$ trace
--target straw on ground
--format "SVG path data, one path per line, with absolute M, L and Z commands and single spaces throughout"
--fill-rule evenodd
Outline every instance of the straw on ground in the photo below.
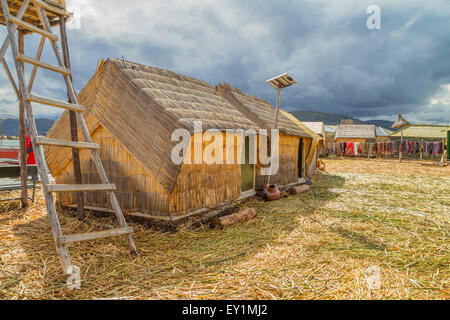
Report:
M 127 254 L 127 246 L 122 238 L 101 240 L 75 244 L 70 247 L 73 263 L 81 267 L 82 290 L 69 290 L 61 273 L 42 198 L 32 207 L 24 211 L 18 208 L 18 203 L 5 203 L 0 208 L 0 299 L 7 299 L 93 299 L 345 299 L 450 299 L 448 240 L 450 204 L 450 168 L 422 167 L 416 162 L 349 160 L 326 160 L 327 172 L 320 175 L 309 194 L 291 197 L 272 203 L 254 201 L 245 205 L 257 208 L 258 218 L 245 224 L 222 231 L 205 228 L 193 231 L 168 234 L 153 231 L 136 222 L 130 223 L 136 231 L 134 236 L 141 255 L 134 259 Z M 88 217 L 87 224 L 82 224 L 67 214 L 62 214 L 61 220 L 65 233 L 94 231 L 99 229 L 99 224 L 112 224 L 113 219 Z M 372 266 L 380 267 L 380 290 L 369 290 L 366 270 Z

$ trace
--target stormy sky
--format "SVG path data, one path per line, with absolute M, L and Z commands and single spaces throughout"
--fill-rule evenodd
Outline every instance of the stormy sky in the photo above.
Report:
M 128 60 L 167 69 L 207 81 L 211 86 L 225 81 L 250 94 L 265 98 L 275 104 L 276 92 L 264 80 L 287 71 L 300 83 L 282 92 L 282 105 L 285 110 L 307 110 L 346 115 L 366 119 L 379 119 L 394 120 L 397 113 L 402 113 L 409 121 L 417 123 L 450 123 L 450 0 L 388 0 L 285 1 L 281 0 L 168 0 L 71 0 L 70 7 L 76 14 L 69 30 L 72 64 L 76 89 L 80 90 L 94 73 L 98 59 L 110 57 L 123 57 Z M 49 97 L 65 98 L 63 82 L 48 72 L 39 71 L 34 92 Z M 3 70 L 0 74 L 0 117 L 17 115 L 17 102 Z M 368 30 L 366 22 L 370 15 L 366 11 L 370 5 L 377 5 L 381 11 L 381 30 Z M 52 108 L 38 107 L 35 112 L 41 117 L 55 116 L 59 113 Z M 27 54 L 34 56 L 39 40 L 35 35 L 31 43 L 26 49 Z M 55 63 L 53 56 L 45 53 L 44 60 Z M 3 27 L 0 34 L 3 39 L 6 33 Z M 50 53 L 50 46 L 46 45 L 46 51 Z M 11 57 L 7 60 L 12 67 Z

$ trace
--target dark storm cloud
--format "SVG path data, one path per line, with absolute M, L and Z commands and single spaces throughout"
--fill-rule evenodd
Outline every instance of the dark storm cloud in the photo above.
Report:
M 392 118 L 399 112 L 410 116 L 412 121 L 449 122 L 450 68 L 450 4 L 446 1 L 209 1 L 192 0 L 167 2 L 138 0 L 123 6 L 124 0 L 110 0 L 110 6 L 101 10 L 99 3 L 80 0 L 80 4 L 90 3 L 89 10 L 82 11 L 82 29 L 69 32 L 76 88 L 81 89 L 95 71 L 98 59 L 106 57 L 118 57 L 158 67 L 165 68 L 204 80 L 212 84 L 227 82 L 249 93 L 275 102 L 275 91 L 264 82 L 268 78 L 287 71 L 299 80 L 299 84 L 283 91 L 282 105 L 288 110 L 299 109 L 334 113 L 367 118 Z M 369 31 L 366 26 L 366 8 L 374 3 L 381 8 L 382 30 Z M 8 85 L 2 76 L 1 86 Z

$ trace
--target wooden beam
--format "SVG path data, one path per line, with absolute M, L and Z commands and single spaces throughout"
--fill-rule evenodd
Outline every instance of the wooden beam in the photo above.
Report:
M 19 54 L 17 58 L 20 61 L 35 65 L 42 68 L 62 74 L 66 76 L 72 75 L 70 70 L 66 68 L 53 65 L 22 54 Z
M 84 111 L 84 107 L 76 104 L 73 104 L 60 101 L 29 94 L 27 98 L 27 101 L 41 104 L 65 109 L 80 112 Z
M 23 21 L 14 17 L 11 16 L 7 19 L 11 22 L 17 25 L 22 28 L 41 35 L 46 37 L 54 41 L 58 41 L 58 37 L 52 33 L 44 30 L 40 28 L 33 26 L 33 25 Z
M 64 64 L 66 68 L 71 69 L 71 65 L 69 52 L 69 48 L 67 38 L 66 25 L 65 16 L 60 16 L 59 22 L 61 39 L 62 49 Z M 74 171 L 75 181 L 78 185 L 83 183 L 82 177 L 80 156 L 79 155 L 79 150 L 73 147 L 72 152 L 72 156 L 73 160 L 72 162 Z M 71 138 L 74 142 L 78 141 L 78 134 L 77 117 L 75 111 L 69 111 L 70 124 Z M 85 218 L 84 205 L 84 198 L 82 193 L 78 193 L 76 196 L 77 208 L 77 214 L 79 219 L 81 220 Z M 73 104 L 77 102 L 73 99 L 72 99 L 69 92 L 69 88 L 67 88 L 68 101 Z M 71 83 L 73 81 L 72 76 L 70 76 Z
M 28 88 L 28 92 L 31 92 L 33 87 L 38 67 L 35 64 L 34 66 L 29 79 Z M 36 59 L 39 60 L 41 59 L 42 54 L 46 39 L 43 35 L 41 38 L 41 40 L 39 46 L 38 51 L 36 55 Z
M 20 150 L 21 179 L 21 198 L 22 207 L 25 208 L 28 206 L 28 190 L 27 186 L 28 182 L 27 165 L 27 161 L 26 136 L 26 131 L 25 110 L 24 103 L 23 99 L 19 99 L 19 128 Z M 24 50 L 24 34 L 22 30 L 18 30 L 18 49 L 20 54 L 23 54 Z M 24 63 L 19 63 L 20 68 L 22 73 L 24 71 Z
M 20 99 L 20 94 L 17 86 L 10 70 L 5 59 L 2 59 L 2 64 L 9 80 L 15 92 L 18 99 L 19 101 Z
M 72 184 L 74 185 L 68 184 L 52 184 L 48 185 L 48 191 L 49 193 L 56 192 L 78 192 L 99 191 L 114 191 L 117 189 L 116 188 L 115 184 L 100 184 L 92 185 L 84 184 L 80 185 Z
M 57 239 L 61 244 L 65 244 L 92 240 L 103 238 L 129 234 L 133 233 L 133 228 L 131 227 L 126 227 L 124 228 L 120 228 L 103 231 L 91 233 L 74 235 L 70 235 L 62 236 L 58 239 Z
M 61 9 L 54 6 L 52 6 L 48 4 L 43 1 L 39 0 L 32 0 L 32 1 L 36 7 L 37 6 L 49 12 L 53 13 L 57 15 L 61 15 L 66 17 L 70 17 L 71 15 L 69 12 L 64 9 Z M 39 10 L 39 8 L 36 9 Z
M 56 146 L 61 147 L 65 147 L 77 149 L 90 149 L 99 150 L 100 148 L 99 144 L 92 143 L 78 142 L 62 140 L 52 139 L 41 136 L 40 136 L 35 139 L 34 143 L 37 145 Z

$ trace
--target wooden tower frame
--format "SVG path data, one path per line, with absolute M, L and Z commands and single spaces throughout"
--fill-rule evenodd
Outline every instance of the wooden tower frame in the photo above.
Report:
M 6 25 L 8 34 L 0 50 L 0 59 L 19 101 L 20 117 L 21 145 L 25 136 L 25 115 L 28 123 L 29 133 L 35 149 L 35 156 L 45 198 L 47 211 L 56 245 L 57 252 L 60 258 L 64 273 L 70 276 L 74 271 L 67 249 L 68 244 L 78 242 L 121 235 L 125 235 L 132 255 L 137 255 L 137 251 L 131 235 L 133 229 L 128 226 L 115 194 L 116 185 L 110 184 L 97 152 L 100 148 L 98 144 L 93 143 L 87 126 L 82 114 L 84 107 L 78 104 L 77 96 L 73 87 L 72 76 L 66 30 L 66 19 L 71 16 L 63 7 L 52 1 L 34 0 L 13 1 L 7 0 L 1 0 L 1 6 L 3 14 L 1 23 Z M 77 210 L 79 218 L 84 218 L 83 192 L 97 192 L 106 191 L 119 224 L 119 228 L 110 230 L 86 234 L 63 235 L 55 207 L 54 193 L 63 192 L 73 192 L 77 194 Z M 46 138 L 38 135 L 33 112 L 32 103 L 40 104 L 69 110 L 70 114 L 71 134 L 72 141 L 65 141 Z M 76 185 L 63 185 L 51 184 L 46 169 L 46 160 L 42 151 L 42 146 L 56 146 L 72 149 Z M 32 94 L 33 85 L 38 67 L 62 74 L 67 90 L 68 102 L 64 102 L 42 97 Z M 98 185 L 88 185 L 82 183 L 79 155 L 79 149 L 89 149 L 102 183 Z M 35 58 L 24 55 L 24 35 L 27 33 L 39 34 L 42 38 Z M 48 38 L 59 65 L 53 65 L 40 61 L 46 39 Z M 11 49 L 17 75 L 17 84 L 4 58 L 9 46 Z M 26 182 L 27 175 L 26 168 L 26 153 L 22 152 L 21 170 L 22 180 Z M 34 65 L 28 82 L 25 81 L 24 63 Z M 61 39 L 52 32 L 52 26 L 59 26 Z M 78 142 L 78 127 L 80 127 L 85 142 Z M 62 55 L 59 46 L 59 39 L 62 47 Z M 16 41 L 16 31 L 19 37 Z

